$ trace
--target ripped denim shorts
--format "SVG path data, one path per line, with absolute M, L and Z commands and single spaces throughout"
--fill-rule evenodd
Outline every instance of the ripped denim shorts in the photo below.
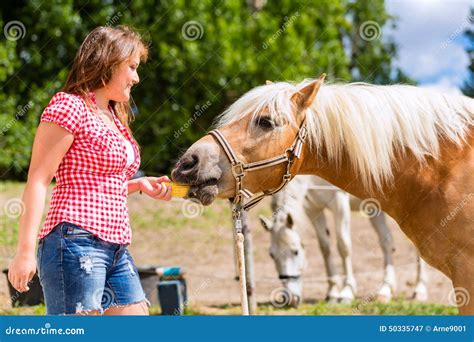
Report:
M 149 304 L 142 288 L 137 270 L 127 248 L 129 246 L 106 242 L 78 226 L 68 222 L 64 222 L 59 224 L 46 236 L 40 240 L 37 254 L 39 277 L 44 293 L 47 311 L 48 315 L 78 314 L 97 309 L 100 313 L 114 305 L 128 305 L 143 302 Z

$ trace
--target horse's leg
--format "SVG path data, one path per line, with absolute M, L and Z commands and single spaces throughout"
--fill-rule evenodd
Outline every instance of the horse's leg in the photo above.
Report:
M 315 211 L 307 210 L 307 214 L 312 223 L 317 235 L 319 242 L 320 249 L 322 253 L 325 265 L 325 267 L 328 279 L 328 291 L 326 299 L 330 304 L 334 304 L 338 302 L 339 295 L 338 284 L 338 276 L 335 269 L 331 254 L 331 248 L 330 233 L 323 210 L 319 211 Z
M 381 245 L 384 257 L 384 276 L 383 283 L 378 290 L 377 294 L 377 298 L 379 301 L 386 302 L 390 301 L 396 291 L 396 279 L 393 261 L 394 244 L 393 237 L 386 222 L 385 214 L 382 212 L 379 214 L 370 218 L 371 223 L 378 236 L 380 245 Z
M 457 270 L 454 274 L 453 279 L 453 289 L 449 296 L 449 300 L 451 305 L 457 305 L 459 310 L 459 314 L 464 315 L 474 315 L 474 274 L 472 270 L 468 270 L 470 264 L 465 264 Z
M 459 248 L 454 251 L 456 253 L 449 261 L 449 265 L 453 287 L 452 292 L 449 294 L 448 299 L 451 305 L 457 305 L 459 310 L 459 315 L 474 315 L 474 269 L 472 265 L 474 258 L 474 244 L 471 239 L 467 244 L 467 245 L 462 242 L 458 243 L 458 246 L 464 246 L 464 248 Z
M 344 303 L 349 303 L 354 300 L 357 289 L 357 284 L 353 273 L 352 260 L 352 251 L 351 228 L 350 226 L 351 212 L 349 201 L 349 196 L 347 193 L 338 191 L 335 196 L 335 201 L 330 206 L 334 213 L 337 238 L 337 242 L 338 250 L 342 260 L 345 276 L 343 288 L 340 294 L 341 302 Z
M 421 302 L 427 301 L 428 297 L 427 287 L 426 285 L 428 281 L 427 264 L 420 256 L 417 252 L 417 281 L 415 289 L 413 296 L 413 299 L 419 301 L 423 301 Z
M 472 276 L 470 283 L 464 278 L 459 281 L 453 281 L 454 290 L 453 288 L 454 294 L 451 296 L 454 296 L 458 305 L 459 315 L 474 315 L 474 280 Z

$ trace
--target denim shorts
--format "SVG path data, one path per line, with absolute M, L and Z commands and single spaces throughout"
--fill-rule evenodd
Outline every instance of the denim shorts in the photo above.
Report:
M 78 314 L 93 310 L 97 310 L 101 313 L 112 306 L 119 306 L 139 303 L 144 301 L 149 305 L 142 288 L 137 270 L 127 248 L 129 246 L 105 242 L 91 233 L 72 223 L 64 222 L 59 224 L 46 236 L 40 240 L 38 250 L 38 271 L 41 284 L 43 288 L 48 315 Z

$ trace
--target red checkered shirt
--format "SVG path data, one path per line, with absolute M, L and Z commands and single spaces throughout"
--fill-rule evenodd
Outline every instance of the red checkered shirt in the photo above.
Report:
M 118 118 L 114 114 L 114 121 L 122 136 L 105 124 L 103 120 L 94 113 L 94 109 L 87 105 L 83 97 L 59 91 L 52 99 L 41 115 L 41 122 L 52 122 L 62 127 L 74 135 L 74 140 L 70 148 L 64 157 L 55 175 L 56 185 L 53 190 L 50 206 L 45 223 L 39 233 L 38 238 L 43 238 L 58 224 L 65 221 L 78 225 L 94 234 L 101 239 L 109 242 L 121 244 L 130 244 L 132 235 L 129 220 L 127 203 L 128 189 L 127 180 L 135 174 L 139 167 L 140 159 L 138 147 L 134 140 Z M 135 160 L 130 166 L 126 167 L 127 158 L 125 142 L 123 136 L 131 142 L 135 153 Z M 92 92 L 90 96 L 91 102 L 95 105 L 95 96 Z

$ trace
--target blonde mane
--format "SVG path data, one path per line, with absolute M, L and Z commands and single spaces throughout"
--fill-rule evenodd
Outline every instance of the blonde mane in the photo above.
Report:
M 461 95 L 450 95 L 427 89 L 404 85 L 380 86 L 358 83 L 349 84 L 326 84 L 321 87 L 312 105 L 306 111 L 309 144 L 313 150 L 320 151 L 323 147 L 327 152 L 329 159 L 339 164 L 345 151 L 355 171 L 366 188 L 381 188 L 384 183 L 393 180 L 393 162 L 396 153 L 409 151 L 422 163 L 428 155 L 434 158 L 440 157 L 440 136 L 459 145 L 464 142 L 469 128 L 474 122 L 474 100 Z M 218 117 L 216 126 L 220 127 L 251 114 L 253 119 L 265 110 L 273 119 L 284 118 L 293 124 L 295 121 L 291 96 L 313 80 L 306 80 L 298 84 L 282 82 L 257 87 L 247 92 Z

